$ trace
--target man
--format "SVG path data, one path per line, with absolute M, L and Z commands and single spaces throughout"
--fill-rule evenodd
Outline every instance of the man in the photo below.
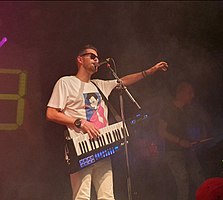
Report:
M 193 147 L 197 144 L 197 137 L 195 141 L 193 138 L 189 136 L 190 128 L 194 128 L 189 124 L 191 116 L 188 114 L 187 109 L 191 103 L 194 96 L 194 91 L 192 85 L 189 83 L 184 81 L 177 85 L 175 96 L 174 99 L 162 108 L 160 114 L 160 119 L 158 131 L 161 136 L 165 140 L 166 154 L 166 160 L 169 167 L 175 179 L 177 187 L 177 200 L 189 200 L 189 187 L 190 189 L 189 181 L 189 177 L 191 178 L 196 188 L 201 184 L 204 179 L 199 161 L 198 160 L 195 151 L 193 151 Z M 201 137 L 205 137 L 206 131 L 205 134 L 199 133 Z M 198 114 L 196 117 L 198 118 Z
M 79 52 L 76 59 L 78 70 L 76 75 L 62 77 L 57 82 L 55 86 L 51 97 L 47 106 L 46 116 L 48 120 L 67 126 L 68 130 L 75 130 L 77 136 L 80 134 L 84 133 L 88 134 L 90 138 L 97 138 L 100 134 L 100 129 L 108 125 L 107 114 L 108 116 L 108 110 L 100 94 L 96 87 L 91 81 L 91 76 L 98 71 L 99 59 L 97 49 L 91 45 L 85 45 Z M 93 184 L 96 191 L 98 200 L 114 200 L 113 187 L 113 182 L 111 162 L 109 157 L 70 175 L 73 194 L 73 200 L 90 200 L 91 181 Z M 158 70 L 165 70 L 169 67 L 166 62 L 159 62 L 151 68 L 141 72 L 125 76 L 121 80 L 122 84 L 126 86 L 130 85 L 142 79 Z M 117 80 L 111 80 L 107 81 L 95 79 L 94 82 L 102 91 L 107 98 L 113 89 L 118 85 Z

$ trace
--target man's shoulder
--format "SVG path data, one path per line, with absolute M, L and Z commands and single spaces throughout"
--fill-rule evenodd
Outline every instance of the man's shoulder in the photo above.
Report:
M 58 79 L 58 82 L 62 82 L 67 83 L 72 81 L 73 82 L 78 81 L 78 79 L 74 76 L 73 76 L 69 75 L 71 76 L 67 75 L 65 76 L 63 76 Z
M 109 80 L 95 79 L 90 80 L 98 85 L 111 84 L 117 83 L 117 80 Z
M 75 80 L 76 79 L 75 76 L 67 75 L 60 77 L 59 80 Z
M 172 101 L 168 101 L 164 103 L 163 104 L 161 107 L 160 112 L 162 115 L 168 115 L 173 112 L 174 112 L 175 108 L 175 107 Z
M 108 80 L 94 79 L 95 80 L 91 80 L 102 90 L 105 95 L 106 96 L 108 97 L 111 92 L 117 85 L 117 80 Z

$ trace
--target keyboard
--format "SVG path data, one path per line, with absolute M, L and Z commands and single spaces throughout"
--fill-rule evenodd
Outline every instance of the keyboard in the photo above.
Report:
M 95 139 L 90 139 L 88 134 L 80 134 L 77 138 L 73 130 L 68 130 L 69 136 L 65 132 L 66 137 L 65 156 L 70 169 L 70 173 L 74 173 L 86 167 L 95 163 L 100 160 L 113 155 L 119 151 L 124 145 L 125 138 L 129 136 L 129 134 L 125 123 L 123 128 L 123 121 L 116 123 L 100 129 L 100 136 Z

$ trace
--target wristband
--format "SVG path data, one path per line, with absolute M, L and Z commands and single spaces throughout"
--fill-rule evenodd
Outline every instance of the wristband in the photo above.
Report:
M 143 77 L 144 79 L 147 75 L 146 71 L 144 70 L 141 72 Z
M 78 118 L 74 121 L 74 125 L 78 128 L 80 128 L 82 124 L 82 120 L 79 118 Z

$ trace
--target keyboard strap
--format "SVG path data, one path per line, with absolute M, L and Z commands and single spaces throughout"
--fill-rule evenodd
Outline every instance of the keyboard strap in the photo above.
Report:
M 109 101 L 105 96 L 98 86 L 92 81 L 91 81 L 96 87 L 101 95 L 103 100 L 104 100 L 105 104 L 108 106 L 112 113 L 116 121 L 118 122 L 122 121 L 122 120 L 121 116 L 120 116 L 112 105 Z

